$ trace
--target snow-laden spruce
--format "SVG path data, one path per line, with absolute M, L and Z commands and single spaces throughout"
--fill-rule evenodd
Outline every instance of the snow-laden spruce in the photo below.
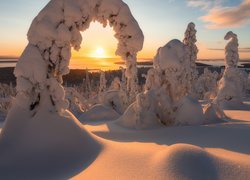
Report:
M 100 82 L 99 89 L 99 93 L 102 93 L 106 91 L 107 89 L 107 81 L 105 76 L 105 72 L 104 71 L 100 71 Z
M 226 62 L 225 69 L 222 79 L 219 82 L 217 97 L 215 98 L 215 102 L 223 107 L 231 106 L 242 104 L 242 98 L 244 97 L 247 85 L 247 74 L 243 71 L 239 69 L 237 65 L 239 60 L 238 45 L 239 47 L 237 35 L 231 31 L 229 31 L 225 36 L 224 40 L 230 40 L 226 46 L 225 49 L 225 64 Z
M 189 83 L 187 75 L 190 70 L 189 61 L 187 57 L 188 52 L 188 48 L 183 43 L 176 39 L 169 41 L 164 47 L 159 48 L 157 53 L 154 59 L 154 65 L 156 69 L 159 73 L 160 75 L 163 71 L 165 75 L 164 78 L 165 83 L 166 81 L 166 86 L 168 86 L 171 99 L 175 102 L 176 102 L 188 94 L 189 90 L 187 84 Z
M 15 74 L 17 78 L 17 91 L 28 96 L 31 111 L 38 106 L 41 92 L 48 88 L 52 103 L 56 106 L 56 110 L 60 111 L 67 108 L 67 103 L 64 97 L 63 89 L 60 84 L 62 83 L 62 76 L 69 73 L 69 63 L 71 55 L 71 47 L 79 51 L 82 40 L 80 32 L 87 29 L 92 21 L 97 21 L 103 24 L 104 27 L 109 24 L 114 30 L 118 42 L 116 54 L 120 56 L 125 60 L 127 65 L 126 74 L 128 81 L 128 89 L 133 95 L 136 91 L 137 76 L 136 59 L 136 53 L 142 49 L 144 36 L 139 26 L 133 17 L 127 5 L 120 0 L 72 0 L 54 0 L 49 2 L 47 6 L 43 9 L 33 21 L 28 33 L 28 37 L 29 43 L 24 52 L 20 58 L 15 70 Z
M 188 70 L 187 72 L 188 84 L 187 84 L 189 92 L 192 93 L 193 89 L 193 87 L 198 76 L 198 72 L 196 68 L 196 64 L 195 64 L 197 60 L 198 49 L 196 45 L 197 40 L 196 37 L 197 30 L 195 29 L 195 25 L 192 21 L 191 23 L 189 23 L 185 32 L 184 37 L 183 43 L 186 45 L 187 49 L 187 59 L 190 61 L 187 61 L 187 66 L 189 66 L 191 67 L 186 69 Z
M 187 74 L 191 71 L 191 67 L 189 65 L 188 48 L 185 44 L 178 40 L 174 39 L 169 42 L 164 46 L 158 49 L 158 51 L 154 59 L 154 69 L 150 69 L 146 77 L 145 92 L 138 94 L 135 102 L 129 106 L 129 107 L 117 121 L 118 124 L 125 127 L 140 129 L 144 129 L 156 127 L 163 125 L 169 126 L 180 125 L 198 125 L 203 124 L 205 119 L 202 108 L 198 101 L 188 96 L 189 90 L 186 85 L 189 81 Z

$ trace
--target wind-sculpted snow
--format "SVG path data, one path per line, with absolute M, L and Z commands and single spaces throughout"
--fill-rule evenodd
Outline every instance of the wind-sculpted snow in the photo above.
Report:
M 127 5 L 122 0 L 103 0 L 99 1 L 95 0 L 51 0 L 48 4 L 38 15 L 33 21 L 28 33 L 28 37 L 29 43 L 21 57 L 15 70 L 15 74 L 18 80 L 17 82 L 18 92 L 23 92 L 28 95 L 33 94 L 31 100 L 31 104 L 35 102 L 39 102 L 39 94 L 45 88 L 51 88 L 51 82 L 62 84 L 62 76 L 69 73 L 69 63 L 71 55 L 71 47 L 79 51 L 82 40 L 80 32 L 87 29 L 92 21 L 97 21 L 103 24 L 104 27 L 109 24 L 115 31 L 115 37 L 118 41 L 116 55 L 121 56 L 123 60 L 125 60 L 127 65 L 126 74 L 128 81 L 128 88 L 130 92 L 136 93 L 137 76 L 136 59 L 136 53 L 142 49 L 144 37 L 142 32 L 138 24 L 132 15 Z M 58 92 L 53 90 L 50 92 L 52 102 L 57 106 L 56 110 L 65 109 L 64 94 L 60 93 L 61 97 L 54 98 Z
M 196 180 L 201 179 L 207 180 L 212 179 L 217 179 L 217 170 L 215 166 L 217 165 L 216 159 L 214 156 L 203 149 L 199 147 L 191 145 L 185 144 L 176 144 L 171 146 L 166 150 L 156 154 L 155 157 L 155 161 L 161 162 L 157 165 L 160 167 L 165 167 L 161 169 L 164 169 L 169 171 L 169 172 L 165 174 L 165 178 L 168 179 L 198 179 Z

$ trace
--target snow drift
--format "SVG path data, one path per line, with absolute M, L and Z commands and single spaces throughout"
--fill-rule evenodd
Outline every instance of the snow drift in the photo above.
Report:
M 59 115 L 53 111 L 53 107 L 47 94 L 42 94 L 40 108 L 36 114 L 30 111 L 18 101 L 14 105 L 8 114 L 6 122 L 1 133 L 0 140 L 0 179 L 14 179 L 18 177 L 22 177 L 22 179 L 44 179 L 51 178 L 58 179 L 69 177 L 83 170 L 96 158 L 102 147 L 100 143 L 82 127 L 78 120 L 68 111 L 64 111 Z

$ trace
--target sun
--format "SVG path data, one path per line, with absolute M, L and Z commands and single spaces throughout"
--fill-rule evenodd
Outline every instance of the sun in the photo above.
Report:
M 105 57 L 105 51 L 102 47 L 98 47 L 95 51 L 94 56 L 97 57 L 102 58 L 100 57 Z

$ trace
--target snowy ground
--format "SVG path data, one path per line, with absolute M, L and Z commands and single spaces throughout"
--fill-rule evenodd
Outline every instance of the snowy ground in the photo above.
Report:
M 169 127 L 165 127 L 148 130 L 134 130 L 121 127 L 114 121 L 104 122 L 97 124 L 95 123 L 86 125 L 82 125 L 83 129 L 88 131 L 101 146 L 102 148 L 94 147 L 100 150 L 93 163 L 82 163 L 82 170 L 71 168 L 71 166 L 64 170 L 73 179 L 154 179 L 242 179 L 240 180 L 249 179 L 250 173 L 250 145 L 249 141 L 250 135 L 250 99 L 246 99 L 245 106 L 241 107 L 237 110 L 225 110 L 226 115 L 231 118 L 227 122 L 220 124 L 216 124 L 201 126 Z M 57 178 L 61 179 L 69 177 L 64 177 L 59 173 L 53 174 L 52 178 Z M 93 152 L 83 153 L 78 153 L 82 156 L 90 156 L 95 152 L 93 148 Z M 51 166 L 48 174 L 43 177 L 49 177 L 56 167 Z M 86 143 L 85 134 L 83 138 L 79 136 L 79 140 Z
M 80 179 L 84 178 L 89 179 L 97 178 L 120 179 L 126 179 L 130 178 L 135 179 L 248 179 L 250 175 L 250 146 L 249 142 L 250 132 L 250 109 L 248 110 L 229 110 L 225 111 L 227 115 L 232 118 L 227 123 L 192 127 L 173 127 L 142 131 L 134 130 L 130 130 L 119 127 L 113 123 L 109 123 L 97 126 L 93 126 L 89 125 L 85 126 L 88 131 L 104 139 L 100 139 L 104 144 L 105 148 L 93 163 L 84 171 L 72 179 Z

